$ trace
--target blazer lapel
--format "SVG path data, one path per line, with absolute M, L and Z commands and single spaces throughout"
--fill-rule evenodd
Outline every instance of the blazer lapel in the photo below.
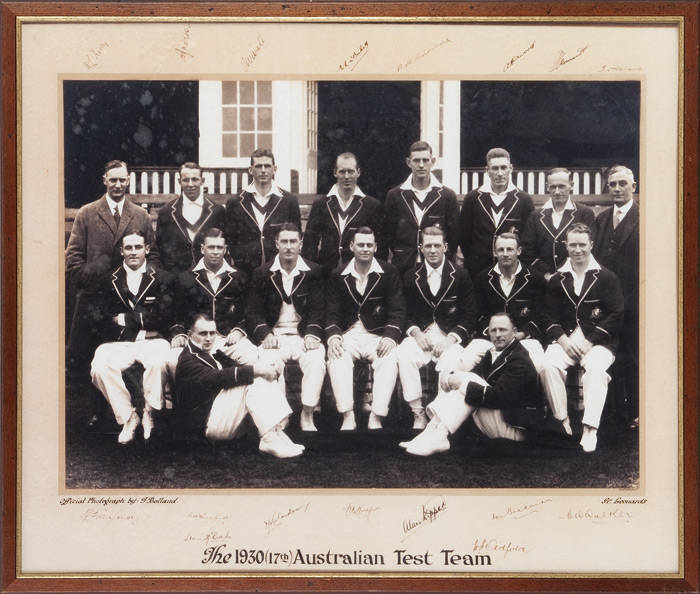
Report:
M 435 298 L 436 305 L 439 305 L 454 283 L 455 273 L 455 269 L 451 262 L 449 262 L 445 257 L 440 287 Z
M 507 299 L 502 290 L 499 279 L 499 275 L 491 268 L 488 274 L 489 280 L 489 284 L 496 293 L 501 298 L 505 301 Z
M 181 234 L 188 243 L 190 243 L 190 239 L 186 229 L 187 224 L 182 214 L 183 196 L 174 201 L 171 206 L 171 210 L 170 214 L 176 226 L 179 230 Z
M 508 194 L 503 203 L 503 208 L 502 212 L 497 229 L 498 231 L 505 221 L 516 206 L 519 201 L 519 199 L 517 195 L 517 191 L 514 191 L 513 194 Z
M 435 307 L 435 301 L 429 286 L 427 279 L 427 266 L 424 262 L 414 273 L 414 282 L 421 296 L 431 307 Z
M 620 247 L 629 238 L 638 220 L 638 209 L 637 211 L 634 204 L 620 223 L 615 231 L 617 232 L 617 240 Z
M 118 297 L 123 304 L 131 309 L 133 309 L 129 299 L 128 288 L 126 281 L 126 272 L 121 266 L 112 273 L 112 285 Z
M 529 270 L 521 269 L 521 271 L 516 275 L 514 284 L 510 293 L 509 298 L 510 299 L 516 296 L 529 282 L 532 273 Z
M 197 270 L 192 272 L 197 283 L 205 289 L 210 295 L 214 296 L 216 295 L 213 289 L 208 280 L 207 275 L 204 270 Z
M 490 195 L 485 193 L 479 192 L 477 199 L 478 202 L 484 212 L 493 225 L 495 230 L 497 227 L 496 222 L 491 211 L 490 204 L 487 203 L 490 199 Z
M 401 190 L 401 196 L 408 211 L 409 212 L 414 223 L 418 226 L 418 221 L 414 209 L 413 202 L 415 195 L 411 190 Z
M 270 278 L 273 285 L 279 295 L 281 300 L 284 301 L 285 299 L 285 294 L 282 280 L 280 271 L 270 271 Z
M 142 276 L 141 281 L 138 292 L 134 300 L 134 305 L 140 302 L 144 295 L 155 281 L 156 274 L 154 268 L 148 268 L 146 272 Z
M 247 214 L 253 225 L 257 229 L 259 229 L 259 226 L 253 210 L 254 207 L 252 206 L 251 201 L 255 199 L 253 197 L 250 193 L 243 191 L 240 196 L 241 196 L 240 204 L 243 211 Z
M 114 218 L 114 214 L 111 212 L 107 203 L 106 196 L 103 196 L 98 205 L 97 211 L 99 216 L 100 216 L 110 229 L 113 235 L 113 242 L 116 246 L 117 233 L 118 229 Z
M 126 229 L 130 221 L 134 215 L 134 207 L 126 197 L 122 198 L 125 201 L 122 209 L 122 213 L 120 218 L 120 222 L 116 232 L 115 243 L 119 239 Z

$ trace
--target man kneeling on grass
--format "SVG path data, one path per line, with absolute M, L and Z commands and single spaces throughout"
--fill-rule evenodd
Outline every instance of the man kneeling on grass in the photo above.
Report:
M 540 406 L 542 400 L 537 381 L 537 373 L 526 350 L 515 337 L 516 329 L 508 313 L 497 313 L 492 316 L 489 323 L 488 332 L 492 347 L 472 372 L 453 372 L 443 377 L 437 397 L 426 409 L 430 421 L 426 428 L 412 440 L 399 443 L 409 454 L 425 456 L 448 450 L 450 446 L 448 435 L 455 432 L 472 415 L 478 430 L 490 438 L 502 438 L 518 441 L 525 440 L 525 432 L 521 425 L 529 424 L 525 419 Z
M 282 429 L 292 411 L 278 382 L 280 369 L 268 363 L 256 363 L 252 365 L 239 365 L 220 351 L 213 351 L 217 335 L 216 324 L 208 314 L 195 314 L 191 328 L 188 341 L 179 357 L 176 372 L 177 413 L 199 429 L 203 427 L 205 437 L 212 440 L 227 440 L 235 437 L 245 417 L 249 413 L 261 436 L 259 450 L 281 458 L 299 456 L 303 451 L 305 446 L 292 442 Z

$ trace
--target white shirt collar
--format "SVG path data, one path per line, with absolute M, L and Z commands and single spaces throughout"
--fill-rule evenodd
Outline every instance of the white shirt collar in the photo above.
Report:
M 193 204 L 198 206 L 203 207 L 204 199 L 204 195 L 203 188 L 200 187 L 199 195 L 195 200 L 191 200 L 183 193 L 181 193 L 183 200 L 183 204 Z
M 593 270 L 600 270 L 601 267 L 592 254 L 589 257 L 588 265 L 584 272 L 584 273 Z M 575 274 L 569 257 L 566 261 L 558 270 L 559 272 Z
M 575 210 L 575 207 L 573 203 L 570 198 L 568 198 L 563 210 Z M 543 204 L 542 210 L 546 209 L 548 208 L 553 210 L 554 212 L 554 208 L 553 203 L 551 198 L 550 197 L 544 205 Z
M 442 275 L 445 263 L 445 258 L 443 257 L 441 264 L 435 268 L 425 261 L 426 275 L 428 277 L 435 272 L 442 278 Z
M 203 258 L 200 258 L 199 262 L 194 266 L 193 271 L 205 270 L 207 273 L 215 274 L 217 277 L 225 272 L 234 272 L 237 270 L 230 266 L 228 262 L 224 260 L 221 267 L 218 271 L 214 272 L 210 270 L 205 266 Z
M 484 183 L 479 187 L 479 191 L 490 194 L 495 193 L 492 188 L 490 179 L 487 174 L 485 177 Z M 502 194 L 505 194 L 514 190 L 517 190 L 517 187 L 513 183 L 511 178 L 509 178 L 508 184 L 506 188 Z
M 360 280 L 360 276 L 355 269 L 355 258 L 353 257 L 344 269 L 341 274 L 345 275 L 349 274 Z M 376 258 L 373 258 L 372 263 L 368 272 L 368 273 L 375 272 L 381 275 L 384 271 L 378 262 Z
M 298 257 L 295 266 L 291 272 L 287 273 L 281 266 L 280 261 L 279 254 L 277 254 L 274 259 L 273 263 L 271 266 L 270 270 L 274 272 L 279 270 L 283 274 L 290 276 L 295 276 L 303 272 L 309 271 L 310 267 L 305 263 L 301 256 Z
M 106 194 L 106 198 L 107 204 L 111 213 L 115 213 L 114 212 L 115 207 L 117 207 L 119 211 L 120 217 L 123 212 L 124 204 L 126 197 L 122 198 L 122 201 L 116 202 L 112 199 Z
M 335 197 L 344 200 L 340 195 L 337 184 L 334 184 L 326 196 L 331 197 Z M 356 186 L 353 192 L 352 197 L 358 196 L 359 197 L 365 197 L 366 195 L 360 188 L 359 186 Z
M 269 192 L 263 197 L 274 195 L 279 197 L 283 197 L 282 191 L 275 182 L 272 182 Z M 260 195 L 255 186 L 255 182 L 251 182 L 244 190 L 252 194 L 260 196 Z
M 426 190 L 435 187 L 440 188 L 444 186 L 442 184 L 431 172 L 430 177 L 430 182 Z M 408 177 L 400 187 L 400 189 L 409 190 L 413 190 L 414 188 L 412 184 L 412 174 L 408 176 Z
M 146 273 L 147 269 L 147 262 L 144 261 L 144 262 L 138 269 L 134 270 L 132 269 L 124 263 L 122 265 L 128 275 L 142 275 Z
M 509 343 L 507 344 L 505 348 L 499 351 L 493 346 L 489 349 L 491 353 L 492 363 L 492 364 L 500 357 L 503 352 L 509 348 L 515 339 L 514 339 Z
M 631 199 L 621 207 L 614 205 L 614 212 L 618 212 L 623 216 L 624 216 L 628 213 L 631 208 L 634 201 L 635 200 Z
M 500 269 L 498 264 L 496 264 L 493 268 L 492 270 L 497 274 L 502 277 L 504 276 Z M 514 277 L 521 272 L 522 268 L 521 263 L 519 260 L 518 263 L 517 267 L 513 276 Z

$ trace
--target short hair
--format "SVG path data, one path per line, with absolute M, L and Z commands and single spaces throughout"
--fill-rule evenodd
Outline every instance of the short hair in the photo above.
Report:
M 120 244 L 123 248 L 123 243 L 125 238 L 132 235 L 136 235 L 144 239 L 144 244 L 148 246 L 148 240 L 144 231 L 140 229 L 136 229 L 127 233 L 126 233 L 121 237 Z
M 424 241 L 426 235 L 438 236 L 438 235 L 442 237 L 443 244 L 446 241 L 445 232 L 439 224 L 433 224 L 435 225 L 428 226 L 421 229 L 421 242 Z
M 501 239 L 511 239 L 516 241 L 516 245 L 520 248 L 521 244 L 517 230 L 513 227 L 511 230 L 501 233 L 495 236 L 493 244 L 495 249 L 496 240 Z
M 222 230 L 216 227 L 209 227 L 200 232 L 199 236 L 199 240 L 203 245 L 205 238 L 221 238 L 225 236 Z
M 560 173 L 562 173 L 566 174 L 569 180 L 570 183 L 572 179 L 572 172 L 566 168 L 558 167 L 560 168 L 554 168 L 548 171 L 546 175 L 547 179 L 552 175 Z
M 275 233 L 275 238 L 277 239 L 280 233 L 284 231 L 296 232 L 301 239 L 301 232 L 297 224 L 290 222 L 285 222 L 280 225 L 278 229 Z
M 257 148 L 251 153 L 250 160 L 250 166 L 254 166 L 254 159 L 257 158 L 266 157 L 271 158 L 273 166 L 275 164 L 275 160 L 274 155 L 270 149 Z
M 589 240 L 592 241 L 593 239 L 593 235 L 592 231 L 590 227 L 584 223 L 575 223 L 568 228 L 566 232 L 566 237 L 568 241 L 568 236 L 572 233 L 581 233 L 589 235 Z
M 428 150 L 432 156 L 433 151 L 431 145 L 425 141 L 419 140 L 414 142 L 410 145 L 408 153 L 409 155 L 414 152 L 423 151 Z
M 354 241 L 357 234 L 370 234 L 374 236 L 375 234 L 372 228 L 371 228 L 367 226 L 360 226 L 354 233 L 352 237 L 352 241 Z
M 356 168 L 360 169 L 359 168 L 359 162 L 355 154 L 351 152 L 343 152 L 337 156 L 334 165 L 334 170 L 338 168 L 337 167 L 338 159 L 342 158 L 347 159 L 352 159 L 354 160 L 356 164 Z
M 193 162 L 186 162 L 181 164 L 178 171 L 179 171 L 180 175 L 182 174 L 182 170 L 186 168 L 189 169 L 195 169 L 199 171 L 201 176 L 202 170 L 202 169 L 197 163 Z
M 214 321 L 212 317 L 208 312 L 202 311 L 192 313 L 188 318 L 187 326 L 188 330 L 192 331 L 197 322 L 201 320 L 208 322 Z
M 631 169 L 623 165 L 612 165 L 608 170 L 606 176 L 606 185 L 608 179 L 615 173 L 622 173 L 626 175 L 634 184 L 635 180 L 634 175 Z
M 489 161 L 494 158 L 507 158 L 510 163 L 511 157 L 509 152 L 505 149 L 498 147 L 494 147 L 489 150 L 486 155 L 486 164 L 488 165 Z
M 508 319 L 510 321 L 513 328 L 517 328 L 517 325 L 513 317 L 509 312 L 501 311 L 502 312 L 497 312 L 491 315 L 489 319 L 489 326 L 492 319 L 496 317 L 504 317 Z
M 123 167 L 128 170 L 127 162 L 120 160 L 110 160 L 104 165 L 103 174 L 106 174 L 110 170 L 116 168 Z

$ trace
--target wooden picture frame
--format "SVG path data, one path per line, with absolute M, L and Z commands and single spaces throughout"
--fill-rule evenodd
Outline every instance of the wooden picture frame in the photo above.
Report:
M 698 359 L 698 23 L 700 15 L 697 1 L 671 1 L 661 4 L 629 2 L 463 3 L 396 2 L 310 3 L 235 2 L 225 3 L 68 3 L 0 1 L 2 78 L 2 202 L 1 206 L 2 244 L 2 436 L 3 516 L 2 539 L 2 591 L 207 591 L 276 590 L 537 591 L 698 591 L 700 584 L 698 573 Z M 677 303 L 678 393 L 678 457 L 678 502 L 670 507 L 678 512 L 678 572 L 617 571 L 608 569 L 569 572 L 534 564 L 529 571 L 506 569 L 485 574 L 455 570 L 449 566 L 431 572 L 326 568 L 298 573 L 277 569 L 253 570 L 247 568 L 199 571 L 174 569 L 105 571 L 78 563 L 72 571 L 45 573 L 22 570 L 21 549 L 28 544 L 21 522 L 23 486 L 36 479 L 35 470 L 22 472 L 22 439 L 36 435 L 30 416 L 35 413 L 22 398 L 23 382 L 39 363 L 21 350 L 33 328 L 20 318 L 23 300 L 34 287 L 23 282 L 28 230 L 21 224 L 29 203 L 21 197 L 29 182 L 22 174 L 23 154 L 29 131 L 21 122 L 25 80 L 22 75 L 23 29 L 29 23 L 50 27 L 93 21 L 107 24 L 176 22 L 180 19 L 219 22 L 281 23 L 450 24 L 537 25 L 543 37 L 549 35 L 545 25 L 586 24 L 604 29 L 612 24 L 625 28 L 662 26 L 675 27 L 682 43 L 678 56 L 679 107 L 678 140 L 679 189 L 674 203 L 680 237 L 665 237 L 678 257 L 677 282 L 670 299 Z M 60 547 L 61 536 L 47 516 L 47 537 Z M 54 269 L 53 252 L 41 263 L 50 271 Z M 61 490 L 49 485 L 49 496 L 57 500 Z M 160 535 L 146 535 L 157 548 Z M 313 537 L 303 531 L 301 546 Z M 557 58 L 565 66 L 571 54 Z M 58 139 L 46 141 L 57 151 Z M 52 419 L 54 429 L 62 419 Z M 439 548 L 439 538 L 429 546 Z M 648 357 L 655 356 L 652 344 Z M 562 529 L 573 534 L 571 526 Z M 402 496 L 394 491 L 387 496 Z

